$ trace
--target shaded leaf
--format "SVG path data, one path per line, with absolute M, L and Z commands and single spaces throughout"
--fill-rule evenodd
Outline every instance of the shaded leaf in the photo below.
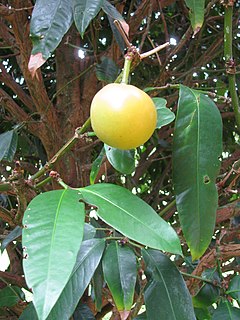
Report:
M 19 290 L 21 290 L 21 289 L 15 286 L 8 286 L 0 290 L 0 307 L 10 307 L 15 305 L 20 301 Z
M 82 242 L 77 258 L 77 260 L 70 278 L 62 293 L 47 319 L 48 320 L 54 320 L 59 319 L 64 320 L 68 320 L 73 313 L 76 308 L 79 301 L 86 289 L 101 259 L 105 246 L 105 239 L 90 239 Z
M 22 228 L 19 226 L 18 226 L 14 228 L 15 229 L 11 231 L 5 238 L 2 242 L 1 246 L 1 250 L 3 253 L 3 251 L 8 245 L 10 243 L 14 240 L 21 236 L 22 232 Z
M 36 312 L 35 308 L 32 302 L 24 309 L 24 310 L 19 318 L 19 320 L 39 320 L 39 319 Z
M 85 213 L 83 203 L 79 202 L 79 192 L 71 189 L 65 190 L 57 190 L 44 193 L 39 195 L 32 200 L 24 214 L 23 223 L 24 226 L 22 238 L 23 245 L 26 249 L 27 258 L 23 262 L 24 272 L 28 286 L 33 289 L 33 302 L 40 319 L 46 319 L 53 306 L 54 306 L 66 284 L 72 272 L 83 236 L 83 229 Z
M 11 162 L 13 159 L 16 152 L 18 140 L 18 135 L 16 130 L 11 130 L 0 134 L 0 161 L 3 160 Z
M 208 308 L 204 307 L 206 308 L 194 308 L 195 314 L 197 318 L 197 320 L 211 320 L 211 315 L 209 311 L 208 312 Z
M 85 201 L 98 207 L 97 214 L 101 219 L 124 235 L 138 242 L 150 247 L 174 253 L 181 253 L 181 249 L 179 239 L 174 229 L 155 212 L 149 205 L 125 188 L 111 184 L 102 183 L 78 189 L 82 194 L 84 202 Z
M 83 303 L 79 303 L 79 304 L 76 309 L 73 315 L 73 320 L 95 320 L 95 318 L 91 310 L 87 305 Z
M 118 66 L 116 64 L 111 58 L 107 57 L 103 56 L 105 57 L 101 57 L 101 63 L 96 65 L 96 75 L 98 79 L 98 80 L 108 82 L 106 83 L 110 83 L 114 82 L 117 77 L 119 70 Z
M 240 303 L 240 275 L 237 275 L 233 277 L 230 282 L 229 285 L 227 292 L 231 297 L 235 299 Z
M 161 128 L 161 127 L 170 123 L 175 119 L 175 115 L 171 110 L 166 107 L 167 102 L 165 99 L 161 98 L 152 98 L 157 110 L 157 123 L 156 128 Z
M 102 307 L 102 290 L 104 282 L 103 272 L 102 268 L 102 264 L 99 264 L 96 270 L 95 271 L 92 281 L 93 289 L 93 299 L 95 303 L 96 310 L 99 312 L 101 311 Z
M 99 172 L 99 170 L 100 168 L 105 155 L 105 151 L 104 147 L 103 147 L 99 155 L 98 156 L 94 161 L 91 168 L 90 177 L 90 184 L 94 184 L 95 181 Z
M 105 144 L 104 146 L 105 148 L 107 158 L 111 165 L 118 171 L 124 174 L 130 174 L 134 172 L 135 170 L 135 150 L 122 150 L 115 148 L 109 146 Z
M 102 7 L 103 11 L 110 17 L 114 20 L 118 20 L 121 24 L 122 27 L 127 36 L 128 36 L 129 32 L 129 25 L 127 24 L 122 16 L 117 10 L 109 1 L 105 0 L 103 0 Z
M 212 320 L 239 320 L 240 318 L 240 309 L 232 306 L 230 302 L 226 301 L 225 301 L 221 303 L 213 313 Z
M 83 37 L 85 31 L 92 19 L 97 15 L 100 10 L 102 6 L 103 0 L 97 0 L 93 1 L 89 0 L 73 0 L 74 2 L 73 6 L 74 8 L 74 18 L 75 24 L 82 37 Z
M 183 232 L 191 251 L 193 260 L 197 259 L 204 253 L 210 242 L 214 231 L 218 196 L 216 188 L 215 181 L 219 171 L 220 163 L 218 159 L 222 150 L 222 120 L 218 109 L 214 103 L 206 96 L 184 86 L 181 85 L 177 116 L 175 124 L 173 147 L 173 180 L 177 207 Z
M 135 318 L 132 320 L 147 320 L 147 316 L 146 312 L 143 312 L 143 313 L 139 315 Z
M 37 69 L 45 62 L 60 43 L 64 35 L 70 27 L 73 21 L 72 4 L 72 0 L 37 0 L 35 4 L 34 9 L 32 15 L 30 27 L 30 35 L 33 43 L 33 47 L 32 54 L 29 64 L 29 70 L 34 74 Z
M 198 31 L 199 31 L 202 26 L 204 19 L 205 1 L 206 0 L 185 0 L 186 5 L 187 5 L 190 10 L 189 12 L 189 16 L 191 21 L 191 24 L 195 35 Z
M 159 251 L 150 249 L 148 250 L 143 249 L 142 252 L 145 263 L 147 268 L 146 273 L 150 275 L 150 280 L 145 290 L 145 295 L 144 293 L 146 307 L 147 317 L 152 320 L 157 320 L 161 319 L 168 320 L 191 320 L 196 319 L 195 316 L 192 304 L 192 299 L 182 276 L 172 261 L 165 255 Z
M 114 242 L 110 243 L 105 251 L 102 264 L 103 268 L 104 278 L 111 292 L 116 306 L 119 311 L 130 311 L 133 301 L 134 290 L 136 281 L 137 273 L 136 258 L 134 252 L 127 246 L 122 246 L 118 244 L 115 240 Z M 126 312 L 121 315 L 121 319 L 124 319 L 129 313 Z
M 96 230 L 91 224 L 87 223 L 85 223 L 84 226 L 84 233 L 82 241 L 88 240 L 94 238 L 96 234 Z

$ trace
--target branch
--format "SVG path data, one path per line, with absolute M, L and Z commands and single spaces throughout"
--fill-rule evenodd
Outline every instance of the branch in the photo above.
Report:
M 14 273 L 0 271 L 0 280 L 1 278 L 3 279 L 8 283 L 13 285 L 17 285 L 19 287 L 23 287 L 27 289 L 29 289 L 28 288 L 25 281 L 24 277 L 23 277 L 19 275 L 13 274 Z
M 8 223 L 11 227 L 14 227 L 15 225 L 11 212 L 5 208 L 1 206 L 0 207 L 0 217 L 3 221 Z

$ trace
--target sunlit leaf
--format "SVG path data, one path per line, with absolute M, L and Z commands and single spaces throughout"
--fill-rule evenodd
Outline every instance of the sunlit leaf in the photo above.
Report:
M 189 13 L 190 18 L 192 27 L 194 31 L 194 35 L 195 34 L 199 31 L 202 26 L 204 19 L 205 1 L 206 0 L 185 0 L 186 4 L 190 10 Z

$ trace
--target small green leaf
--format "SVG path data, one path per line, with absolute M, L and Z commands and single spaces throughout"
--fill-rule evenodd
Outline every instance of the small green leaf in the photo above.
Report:
M 38 53 L 42 53 L 44 59 L 47 60 L 53 51 L 54 51 L 61 41 L 64 35 L 70 27 L 73 21 L 72 0 L 37 0 L 35 4 L 31 19 L 30 30 L 30 34 L 33 44 L 32 56 Z
M 161 98 L 152 98 L 157 110 L 157 123 L 156 128 L 160 128 L 170 123 L 175 119 L 175 115 L 171 110 L 166 107 L 167 102 L 165 99 Z
M 22 232 L 22 228 L 19 226 L 18 226 L 14 228 L 15 229 L 11 231 L 5 238 L 2 242 L 1 246 L 1 250 L 3 253 L 3 251 L 8 245 L 10 243 L 14 240 L 21 236 Z
M 100 10 L 102 6 L 103 0 L 97 0 L 93 1 L 89 0 L 73 0 L 74 15 L 74 19 L 76 26 L 82 37 L 83 37 L 85 31 L 92 19 L 97 15 Z
M 59 319 L 64 320 L 68 320 L 71 316 L 76 308 L 80 299 L 85 291 L 102 257 L 103 252 L 105 247 L 105 239 L 91 239 L 82 242 L 73 271 L 68 282 L 56 303 L 47 319 L 48 320 L 54 320 Z
M 219 171 L 220 165 L 219 157 L 222 151 L 222 121 L 221 116 L 217 107 L 212 100 L 196 91 L 181 85 L 177 116 L 175 123 L 175 127 L 173 145 L 173 180 L 177 207 L 183 232 L 191 251 L 193 260 L 199 258 L 206 250 L 211 240 L 215 225 L 216 211 L 218 203 L 218 196 L 215 181 Z
M 92 281 L 93 288 L 94 292 L 94 296 L 93 299 L 95 303 L 96 309 L 96 310 L 100 312 L 102 308 L 102 290 L 104 283 L 104 279 L 103 275 L 102 264 L 99 264 L 96 270 L 95 271 Z
M 103 147 L 100 153 L 96 159 L 94 161 L 92 165 L 91 171 L 90 174 L 90 184 L 94 184 L 97 176 L 99 172 L 100 167 L 105 155 L 105 151 L 104 147 Z
M 213 319 L 211 317 L 211 315 L 209 311 L 208 308 L 204 307 L 206 308 L 194 308 L 195 314 L 197 318 L 197 320 L 209 320 Z
M 194 313 L 191 296 L 182 277 L 182 276 L 172 261 L 165 255 L 159 251 L 150 249 L 146 250 L 142 249 L 143 258 L 146 264 L 146 273 L 151 278 L 145 290 L 145 295 L 144 293 L 147 315 L 147 319 L 156 320 L 162 319 L 167 320 L 192 320 L 196 319 Z
M 202 26 L 204 19 L 205 1 L 206 0 L 185 0 L 186 4 L 190 10 L 189 14 L 191 22 L 191 24 L 195 35 L 198 31 L 199 31 Z
M 237 275 L 233 277 L 230 282 L 229 285 L 227 292 L 231 297 L 235 299 L 240 303 L 240 275 Z
M 18 135 L 16 130 L 11 130 L 0 134 L 0 161 L 4 160 L 7 161 L 11 162 L 13 159 L 16 152 L 18 140 Z
M 66 284 L 72 272 L 83 236 L 83 231 L 85 212 L 83 203 L 79 202 L 79 192 L 76 190 L 68 189 L 66 190 L 57 190 L 44 193 L 39 195 L 32 200 L 24 214 L 23 223 L 24 227 L 22 236 L 23 246 L 25 249 L 26 259 L 23 260 L 23 264 L 26 281 L 29 287 L 33 289 L 33 302 L 40 319 L 46 319 L 48 315 L 58 299 Z
M 133 301 L 134 290 L 136 281 L 137 274 L 136 259 L 134 252 L 127 246 L 121 246 L 116 241 L 109 244 L 107 248 L 104 255 L 102 264 L 103 268 L 104 277 L 111 292 L 116 306 L 119 311 L 130 311 Z
M 108 160 L 115 169 L 120 172 L 124 174 L 130 174 L 134 172 L 135 170 L 135 159 L 134 154 L 135 156 L 135 150 L 122 150 L 115 148 L 109 146 L 105 144 L 104 146 Z
M 114 82 L 117 77 L 119 70 L 118 66 L 116 64 L 111 58 L 107 57 L 103 56 L 105 57 L 101 57 L 101 63 L 96 65 L 96 75 L 98 79 L 98 80 L 110 83 Z
M 226 301 L 225 301 L 221 303 L 214 312 L 212 318 L 212 320 L 239 320 L 240 318 L 240 309 L 232 306 L 230 302 Z
M 155 212 L 149 205 L 125 188 L 111 184 L 102 183 L 78 189 L 83 195 L 83 200 L 97 207 L 97 215 L 104 221 L 127 237 L 145 245 L 154 248 L 167 251 L 169 252 L 181 254 L 181 248 L 179 239 L 174 229 Z
M 20 301 L 19 292 L 20 288 L 13 286 L 8 286 L 10 287 L 5 287 L 5 288 L 0 290 L 0 307 L 10 307 L 15 305 Z

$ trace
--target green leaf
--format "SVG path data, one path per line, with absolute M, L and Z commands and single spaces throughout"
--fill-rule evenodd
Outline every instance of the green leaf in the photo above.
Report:
M 126 45 L 121 35 L 116 27 L 114 23 L 114 20 L 118 20 L 121 24 L 121 25 L 127 36 L 128 36 L 129 31 L 129 27 L 122 16 L 118 11 L 109 1 L 105 0 L 103 0 L 102 9 L 107 15 L 113 34 L 122 52 L 124 52 L 124 49 Z
M 74 19 L 76 26 L 82 37 L 83 37 L 85 31 L 92 19 L 97 15 L 100 10 L 102 6 L 103 0 L 97 0 L 93 1 L 89 0 L 73 0 L 74 2 L 73 6 L 74 10 Z
M 235 299 L 240 303 L 240 275 L 237 275 L 233 277 L 230 282 L 229 285 L 227 292 L 231 297 Z
M 144 260 L 146 264 L 146 274 L 149 274 L 151 279 L 145 290 L 145 295 L 144 293 L 146 307 L 147 317 L 152 320 L 157 320 L 161 319 L 168 320 L 191 320 L 196 319 L 194 313 L 191 297 L 184 280 L 182 276 L 174 264 L 166 255 L 156 250 L 149 249 L 147 250 L 143 249 L 142 252 Z
M 94 238 L 96 234 L 96 230 L 93 226 L 88 223 L 85 223 L 84 226 L 84 233 L 82 241 L 88 240 Z
M 84 217 L 85 215 L 84 204 L 79 201 L 79 192 L 71 189 L 65 190 L 57 190 L 44 193 L 39 195 L 31 201 L 24 215 L 23 222 L 24 227 L 23 232 L 23 246 L 28 257 L 23 261 L 24 272 L 28 286 L 34 290 L 33 302 L 40 319 L 46 319 L 53 306 L 54 306 L 65 286 L 72 272 L 83 236 Z
M 204 307 L 206 308 L 194 308 L 195 314 L 198 320 L 211 320 L 211 315 L 209 311 L 208 312 L 208 308 Z
M 93 295 L 93 299 L 95 303 L 96 310 L 100 312 L 102 308 L 102 290 L 104 283 L 104 279 L 103 275 L 102 264 L 99 264 L 96 270 L 95 271 L 92 281 L 93 288 L 94 292 Z
M 96 65 L 96 75 L 98 79 L 98 80 L 108 82 L 106 83 L 110 83 L 114 82 L 117 77 L 119 70 L 118 66 L 116 64 L 111 58 L 103 56 L 102 58 L 101 56 L 101 63 Z
M 178 236 L 172 227 L 157 214 L 149 205 L 125 188 L 111 184 L 102 183 L 79 189 L 82 194 L 84 202 L 85 201 L 98 207 L 97 215 L 104 221 L 127 237 L 147 246 L 158 249 L 181 254 L 181 248 Z
M 38 316 L 37 315 L 36 311 L 32 302 L 24 309 L 24 310 L 20 317 L 19 316 L 19 320 L 39 320 Z
M 2 289 L 0 291 L 0 307 L 10 307 L 16 305 L 20 300 L 19 292 L 20 288 L 13 286 L 9 286 Z
M 170 123 L 175 119 L 175 115 L 171 110 L 166 107 L 167 102 L 165 99 L 161 98 L 152 98 L 157 110 L 157 123 L 156 128 L 160 128 Z
M 135 159 L 134 154 L 135 156 L 135 150 L 122 150 L 115 148 L 109 146 L 105 144 L 104 146 L 105 148 L 107 158 L 111 165 L 118 171 L 124 174 L 130 174 L 134 172 L 135 170 Z
M 229 301 L 225 301 L 221 303 L 214 312 L 212 318 L 212 320 L 239 320 L 240 318 L 240 309 L 232 306 Z
M 92 165 L 91 171 L 90 174 L 90 184 L 94 184 L 95 181 L 99 172 L 100 167 L 105 155 L 105 151 L 104 147 L 103 147 L 100 153 L 96 159 L 94 161 Z
M 73 315 L 73 320 L 95 320 L 94 314 L 92 313 L 91 309 L 87 305 L 83 303 L 79 303 L 79 304 Z
M 146 312 L 143 312 L 143 313 L 139 315 L 135 318 L 132 320 L 147 320 L 147 316 Z
M 185 0 L 186 5 L 187 5 L 190 10 L 189 12 L 189 16 L 191 21 L 191 24 L 195 35 L 198 31 L 199 31 L 202 26 L 204 19 L 205 1 L 206 0 Z
M 218 159 L 222 150 L 222 123 L 220 114 L 214 102 L 204 95 L 184 86 L 180 86 L 180 93 L 177 116 L 175 124 L 173 147 L 173 180 L 176 198 L 176 203 L 183 232 L 191 251 L 193 260 L 197 259 L 204 253 L 210 242 L 214 230 L 218 197 L 215 181 L 219 171 L 220 163 Z
M 22 232 L 22 228 L 19 226 L 18 226 L 14 228 L 15 229 L 11 231 L 5 238 L 2 242 L 1 245 L 1 250 L 3 253 L 3 251 L 8 245 L 10 243 L 14 240 L 21 236 Z
M 197 294 L 192 298 L 194 306 L 198 308 L 204 308 L 211 305 L 215 302 L 216 302 L 220 295 L 220 288 L 216 286 L 212 285 L 208 283 L 203 283 L 203 284 Z M 209 269 L 205 269 L 203 273 L 201 275 L 202 278 L 215 281 L 215 282 L 220 284 L 220 278 L 218 272 L 216 272 L 216 268 L 213 268 Z
M 18 140 L 18 135 L 16 130 L 11 130 L 0 134 L 0 161 L 4 160 L 7 161 L 11 162 L 13 159 L 16 152 Z
M 104 277 L 109 288 L 111 292 L 116 306 L 119 311 L 130 311 L 132 306 L 137 273 L 136 258 L 134 252 L 127 246 L 121 246 L 116 241 L 109 244 L 107 248 L 103 257 L 103 263 L 102 261 Z
M 73 17 L 72 6 L 73 0 L 37 0 L 33 10 L 30 27 L 30 35 L 32 39 L 33 45 L 32 56 L 38 53 L 42 53 L 43 58 L 47 60 L 53 51 L 54 51 L 61 41 L 64 35 L 70 27 L 73 21 Z
M 105 239 L 90 239 L 82 242 L 73 271 L 69 280 L 58 300 L 47 319 L 48 320 L 54 320 L 59 319 L 64 320 L 68 320 L 73 313 L 76 308 L 79 301 L 86 289 L 101 259 L 105 246 Z

